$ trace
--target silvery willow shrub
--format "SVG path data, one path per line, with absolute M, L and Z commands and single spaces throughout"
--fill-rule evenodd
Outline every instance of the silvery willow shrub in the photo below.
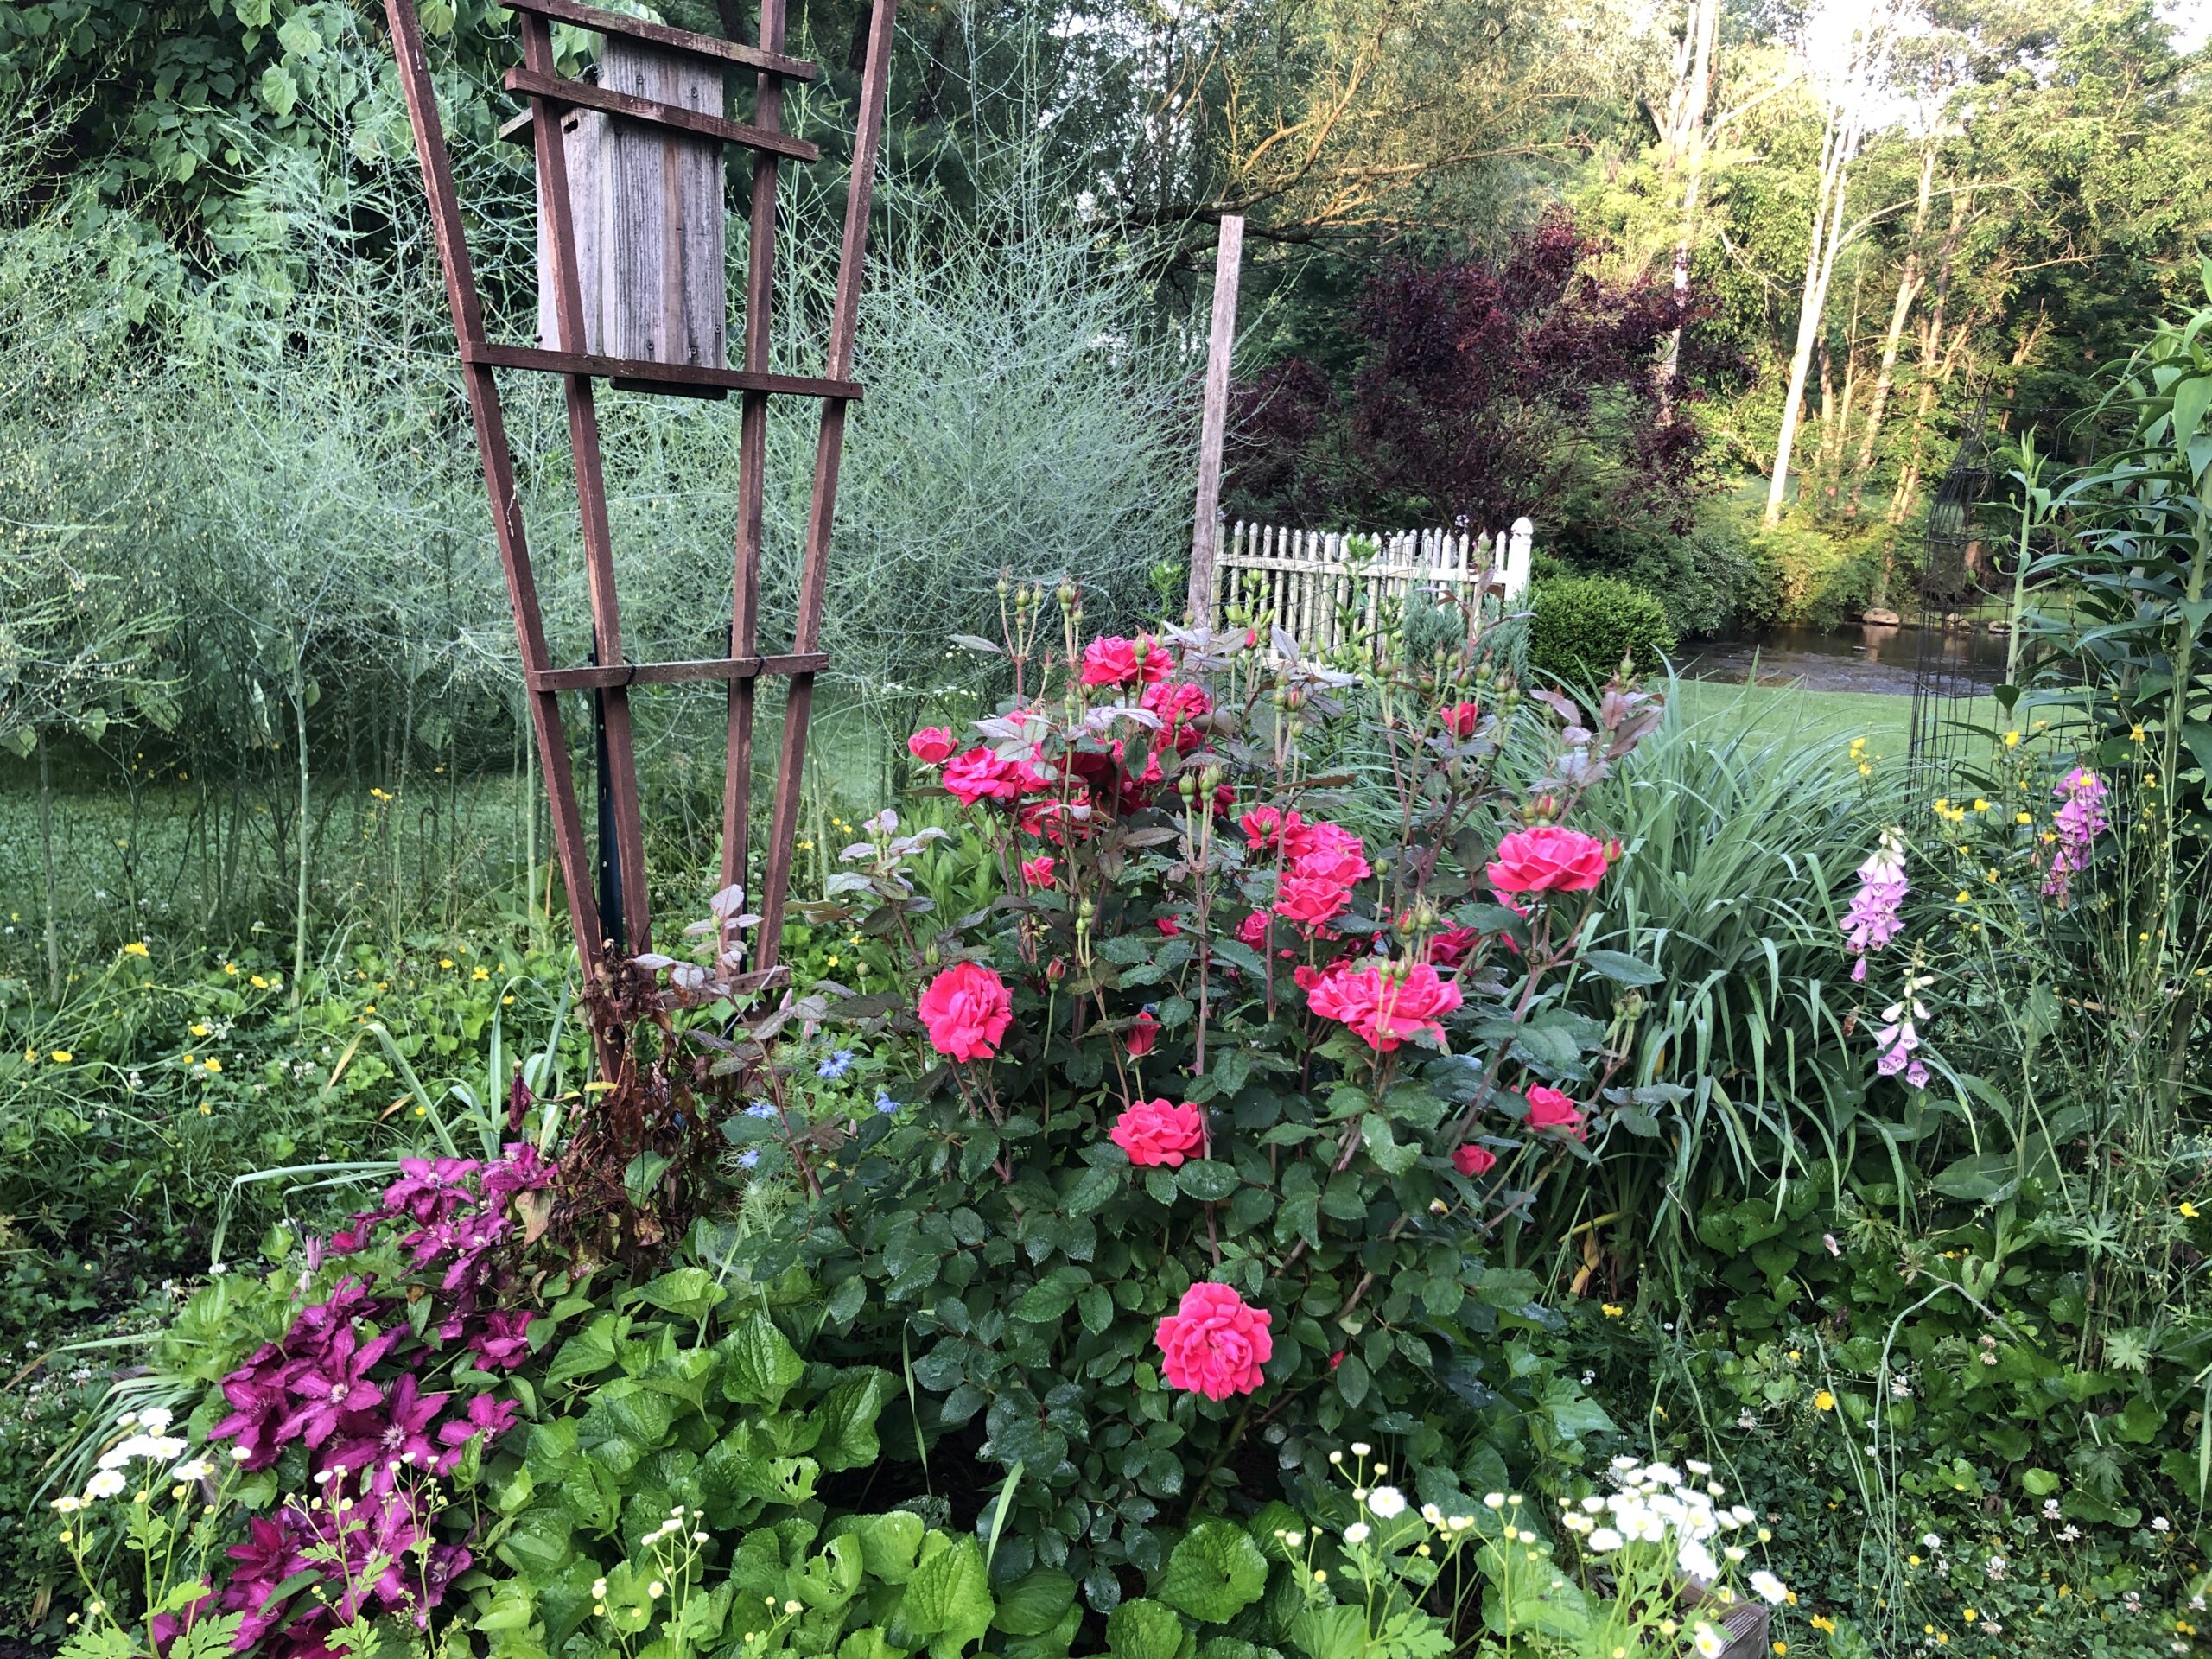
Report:
M 806 1196 L 745 1268 L 766 1283 L 797 1268 L 821 1287 L 826 1350 L 907 1378 L 887 1450 L 957 1482 L 955 1504 L 985 1527 L 999 1492 L 1012 1492 L 999 1550 L 1005 1571 L 1065 1571 L 1103 1615 L 1154 1572 L 1193 1515 L 1270 1497 L 1342 1426 L 1394 1438 L 1413 1464 L 1447 1463 L 1447 1435 L 1520 1383 L 1503 1361 L 1511 1338 L 1547 1325 L 1539 1276 L 1513 1259 L 1522 1217 L 1545 1182 L 1577 1179 L 1616 1113 L 1635 1108 L 1602 1022 L 1562 1006 L 1574 976 L 1641 965 L 1580 951 L 1580 932 L 1618 849 L 1573 823 L 1583 792 L 1659 720 L 1656 701 L 1617 683 L 1590 709 L 1493 674 L 1480 612 L 1434 657 L 1337 673 L 1301 660 L 1287 635 L 1255 627 L 1084 639 L 1079 594 L 1013 588 L 1001 651 L 1014 694 L 969 731 L 918 731 L 909 747 L 960 808 L 957 826 L 906 832 L 890 810 L 871 822 L 814 919 L 856 932 L 869 953 L 868 995 L 817 987 L 805 1010 L 854 1030 L 891 1108 L 819 1116 L 786 1104 L 813 1087 L 813 1052 L 771 1063 L 742 1044 L 725 1065 L 755 1069 L 774 1096 L 728 1124 L 751 1179 L 787 1170 Z M 942 914 L 922 893 L 934 861 L 980 861 L 995 893 L 969 915 Z M 1569 1379 L 1552 1376 L 1514 1410 L 1567 1426 L 1605 1424 Z M 1314 774 L 1307 748 L 1355 735 L 1377 757 L 1370 780 Z

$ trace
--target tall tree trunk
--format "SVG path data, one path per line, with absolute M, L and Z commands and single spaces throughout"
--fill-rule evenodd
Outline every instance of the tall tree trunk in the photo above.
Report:
M 1682 202 L 1671 264 L 1671 286 L 1676 313 L 1660 371 L 1662 414 L 1672 415 L 1674 384 L 1680 375 L 1681 351 L 1708 133 L 1707 127 L 1721 0 L 1688 0 L 1684 40 L 1677 54 L 1677 76 L 1666 139 L 1665 172 L 1681 174 Z
M 44 726 L 34 726 L 39 786 L 38 815 L 41 849 L 43 883 L 43 931 L 49 998 L 58 1006 L 64 990 L 58 935 L 58 868 L 53 835 L 53 798 L 48 746 Z
M 1890 397 L 1906 325 L 1924 280 L 1921 272 L 1920 249 L 1931 206 L 1938 130 L 1931 133 L 1923 148 L 1913 224 L 1908 241 L 1846 508 L 1846 517 L 1855 518 L 1859 513 Z
M 1843 92 L 1844 103 L 1831 105 L 1822 146 L 1819 191 L 1811 225 L 1795 345 L 1781 416 L 1764 522 L 1770 526 L 1779 523 L 1788 495 L 1790 471 L 1815 348 L 1821 337 L 1827 300 L 1843 233 L 1850 163 L 1855 157 L 1860 124 L 1859 92 L 1854 84 Z
M 1909 460 L 1885 516 L 1889 524 L 1900 526 L 1909 518 L 1923 469 L 1929 421 L 1933 411 L 1940 378 L 1938 359 L 1944 336 L 1955 258 L 1966 226 L 1967 194 L 1962 191 L 1953 195 L 1951 221 L 1939 253 L 1932 310 L 1919 329 L 1920 384 Z

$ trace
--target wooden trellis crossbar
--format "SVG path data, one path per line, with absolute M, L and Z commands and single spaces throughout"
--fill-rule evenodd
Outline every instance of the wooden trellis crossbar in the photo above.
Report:
M 532 143 L 540 188 L 543 280 L 552 294 L 550 344 L 523 346 L 489 340 L 415 0 L 385 0 L 443 272 L 517 634 L 535 741 L 544 762 L 555 849 L 587 975 L 595 978 L 613 950 L 638 954 L 651 945 L 641 813 L 628 691 L 634 685 L 723 680 L 728 690 L 722 884 L 741 883 L 746 874 L 757 683 L 763 676 L 785 677 L 789 690 L 762 881 L 753 900 L 762 917 L 750 965 L 755 979 L 776 963 L 786 899 L 815 678 L 830 663 L 818 641 L 846 408 L 863 390 L 849 378 L 874 165 L 881 136 L 896 0 L 873 0 L 824 373 L 817 378 L 771 372 L 770 317 L 779 164 L 817 159 L 817 148 L 782 130 L 784 83 L 816 78 L 817 66 L 785 54 L 785 0 L 762 0 L 759 44 L 730 42 L 566 0 L 507 0 L 519 23 L 523 62 L 505 80 L 530 106 L 505 132 Z M 672 135 L 671 142 L 735 144 L 753 155 L 742 366 L 610 355 L 589 350 L 563 119 L 578 109 Z M 685 396 L 739 394 L 741 401 L 732 616 L 727 658 L 654 663 L 628 661 L 625 654 L 594 385 L 600 378 L 624 388 Z M 494 370 L 556 372 L 563 381 L 594 642 L 591 664 L 558 667 L 550 657 Z M 758 639 L 768 398 L 812 397 L 822 406 L 791 650 L 763 655 Z M 750 124 L 558 75 L 550 34 L 552 22 L 568 23 L 721 70 L 750 69 L 755 76 Z M 559 697 L 582 690 L 595 696 L 603 732 L 619 917 L 604 917 L 593 882 Z

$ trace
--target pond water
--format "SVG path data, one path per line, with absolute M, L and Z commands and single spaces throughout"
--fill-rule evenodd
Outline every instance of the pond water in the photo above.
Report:
M 1774 628 L 1755 634 L 1694 641 L 1683 646 L 1677 670 L 1686 678 L 1742 683 L 1755 671 L 1760 685 L 1802 684 L 1811 690 L 1910 695 L 1925 632 L 1952 682 L 1938 689 L 1953 694 L 1995 685 L 2004 678 L 2007 639 L 1977 628 L 1945 632 L 1908 626 L 1853 625 L 1830 630 L 1796 626 Z

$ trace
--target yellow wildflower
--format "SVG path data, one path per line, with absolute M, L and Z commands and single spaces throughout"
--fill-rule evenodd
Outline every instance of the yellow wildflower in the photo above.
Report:
M 1831 1391 L 1822 1389 L 1815 1395 L 1813 1403 L 1817 1410 L 1824 1412 L 1832 1410 L 1836 1403 L 1836 1398 Z
M 1601 1312 L 1604 1317 L 1610 1319 L 1618 1319 L 1624 1316 L 1625 1309 L 1623 1306 L 1608 1302 L 1601 1304 Z
M 203 1022 L 194 1022 L 189 1028 L 190 1033 L 196 1038 L 207 1038 L 210 1033 L 210 1027 Z
M 214 1057 L 210 1057 L 204 1064 L 206 1071 L 211 1073 L 219 1073 L 223 1069 L 220 1060 Z
M 123 947 L 123 955 L 143 958 L 149 956 L 149 947 L 142 941 L 132 941 Z
M 2183 1200 L 2178 1206 L 2178 1213 L 2185 1219 L 2194 1219 L 2199 1217 L 2200 1212 L 2191 1201 Z
M 70 1064 L 73 1059 L 73 1054 L 72 1051 L 56 1048 L 51 1052 L 51 1059 L 57 1064 Z
M 263 976 L 257 974 L 251 976 L 250 982 L 255 988 L 264 989 L 270 988 L 270 981 Z
M 480 965 L 474 969 L 472 975 L 472 980 L 475 982 L 481 982 L 487 981 L 490 976 L 489 970 Z
M 2005 747 L 2010 748 L 2016 747 L 2021 741 L 2021 733 L 2017 729 L 2006 731 L 2003 735 L 2002 741 Z
M 442 957 L 439 961 L 438 965 L 440 969 L 448 970 L 454 968 L 455 963 L 449 957 Z

